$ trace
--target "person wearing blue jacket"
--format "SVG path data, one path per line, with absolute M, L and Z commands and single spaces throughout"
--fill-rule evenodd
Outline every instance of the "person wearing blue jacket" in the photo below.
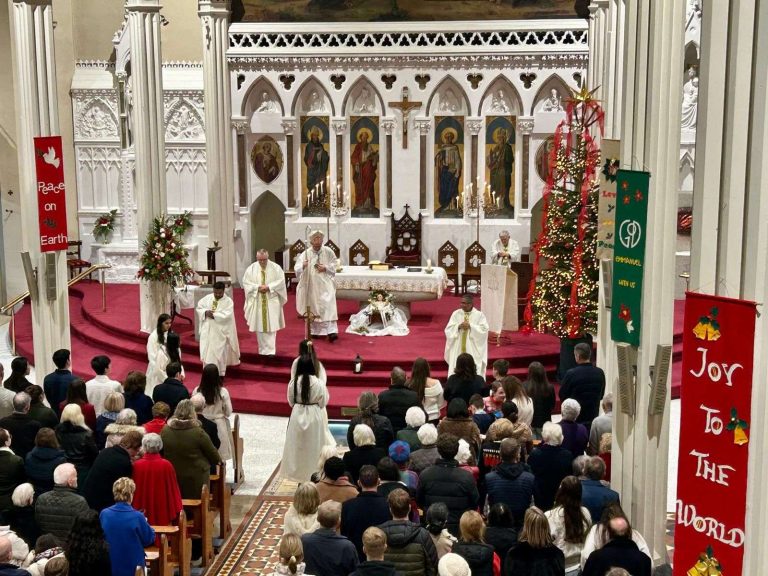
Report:
M 133 480 L 125 476 L 115 481 L 113 485 L 114 505 L 101 511 L 100 520 L 107 541 L 109 545 L 112 571 L 112 576 L 135 576 L 136 566 L 145 566 L 145 555 L 144 548 L 153 544 L 155 540 L 155 532 L 142 513 L 134 509 L 131 504 L 135 492 L 136 486 Z

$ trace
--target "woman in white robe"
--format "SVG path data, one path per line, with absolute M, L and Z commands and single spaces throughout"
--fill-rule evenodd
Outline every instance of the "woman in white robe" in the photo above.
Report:
M 157 322 L 156 329 L 150 333 L 147 342 L 147 347 L 148 365 L 146 373 L 147 379 L 145 393 L 151 397 L 154 387 L 165 380 L 165 368 L 167 365 L 167 359 L 161 369 L 158 366 L 158 361 L 163 362 L 161 355 L 167 358 L 167 354 L 164 349 L 166 337 L 171 328 L 172 320 L 170 315 L 164 313 L 159 315 Z M 162 378 L 158 379 L 160 374 L 162 374 Z
M 329 429 L 326 408 L 329 398 L 325 379 L 316 376 L 315 364 L 311 355 L 303 354 L 295 365 L 295 375 L 289 383 L 287 393 L 288 402 L 292 409 L 287 430 L 281 467 L 281 475 L 286 478 L 302 482 L 309 481 L 315 469 L 315 465 L 324 445 L 335 443 Z
M 167 377 L 166 368 L 172 362 L 177 362 L 182 365 L 181 375 L 179 379 L 183 381 L 185 377 L 184 369 L 181 358 L 180 341 L 179 335 L 172 331 L 165 334 L 165 343 L 159 346 L 156 351 L 154 358 L 150 363 L 151 371 L 148 367 L 147 376 L 147 385 L 145 393 L 151 397 L 155 387 L 165 381 Z
M 220 445 L 218 449 L 221 459 L 225 461 L 233 457 L 233 441 L 231 424 L 229 418 L 233 411 L 231 400 L 228 390 L 222 386 L 220 373 L 216 364 L 207 364 L 203 368 L 200 385 L 194 389 L 193 393 L 199 393 L 204 396 L 206 404 L 202 414 L 217 425 L 217 429 Z

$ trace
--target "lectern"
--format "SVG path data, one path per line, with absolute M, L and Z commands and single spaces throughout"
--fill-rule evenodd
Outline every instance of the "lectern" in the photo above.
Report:
M 497 345 L 500 344 L 501 335 L 503 331 L 516 331 L 518 327 L 518 313 L 517 300 L 518 294 L 517 275 L 506 266 L 483 264 L 481 268 L 481 308 L 488 321 L 490 332 L 497 334 Z

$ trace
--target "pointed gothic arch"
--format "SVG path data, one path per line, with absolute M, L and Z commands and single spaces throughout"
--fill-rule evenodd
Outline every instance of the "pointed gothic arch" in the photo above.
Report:
M 335 116 L 335 106 L 332 98 L 330 94 L 323 84 L 313 75 L 305 80 L 297 89 L 292 102 L 290 109 L 293 116 L 306 115 L 307 113 L 303 108 L 303 103 L 306 93 L 309 89 L 314 87 L 324 98 L 330 107 L 330 110 L 319 114 Z
M 452 89 L 461 102 L 462 110 L 456 112 L 455 116 L 467 115 L 471 114 L 470 102 L 466 92 L 458 81 L 452 75 L 446 75 L 434 88 L 427 102 L 427 115 L 432 116 L 438 115 L 439 110 L 432 110 L 435 103 L 435 96 Z M 440 104 L 439 99 L 436 104 Z
M 285 212 L 286 208 L 282 201 L 270 190 L 266 190 L 253 201 L 250 208 L 250 239 L 252 261 L 256 261 L 256 251 L 262 248 L 266 249 L 272 258 L 278 252 L 283 253 L 285 241 Z
M 257 109 L 260 103 L 261 94 L 266 91 L 270 97 L 280 105 L 281 113 L 285 117 L 285 106 L 280 96 L 280 93 L 269 79 L 261 74 L 257 79 L 250 83 L 242 100 L 241 109 L 241 115 L 249 118 L 252 113 Z
M 547 98 L 553 88 L 558 90 L 564 107 L 564 102 L 570 95 L 574 87 L 569 86 L 567 82 L 557 74 L 553 73 L 543 82 L 537 91 L 532 103 L 532 107 L 528 115 L 532 115 L 539 111 L 541 102 Z
M 363 75 L 354 82 L 347 91 L 342 102 L 341 110 L 341 114 L 345 116 L 358 115 L 363 115 L 366 113 L 355 112 L 351 109 L 355 102 L 353 95 L 356 96 L 363 87 L 367 87 L 372 93 L 374 102 L 377 104 L 378 109 L 370 113 L 372 115 L 384 115 L 386 109 L 383 98 L 375 86 L 367 77 Z
M 484 113 L 484 109 L 488 109 L 488 102 L 492 99 L 492 95 L 500 88 L 504 89 L 511 99 L 510 103 L 510 115 L 517 116 L 524 115 L 524 109 L 522 99 L 518 90 L 508 77 L 503 74 L 498 74 L 489 84 L 482 96 L 478 106 L 477 115 L 481 117 Z
M 165 134 L 166 141 L 191 140 L 205 140 L 204 118 L 204 114 L 201 106 L 192 99 L 182 95 L 178 95 L 173 99 L 164 116 Z

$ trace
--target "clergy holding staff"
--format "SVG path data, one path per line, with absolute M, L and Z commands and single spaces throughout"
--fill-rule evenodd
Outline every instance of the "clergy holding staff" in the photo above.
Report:
M 475 308 L 472 295 L 463 295 L 461 304 L 461 308 L 453 312 L 445 329 L 446 340 L 445 351 L 445 359 L 449 367 L 449 374 L 453 373 L 458 355 L 468 353 L 473 357 L 477 370 L 477 374 L 484 378 L 486 370 L 488 353 L 487 349 L 489 325 L 483 312 Z
M 236 365 L 240 363 L 240 351 L 234 315 L 234 304 L 232 299 L 225 294 L 225 282 L 218 281 L 213 284 L 213 293 L 201 298 L 196 307 L 199 328 L 200 358 L 203 364 L 215 364 L 218 368 L 220 376 L 225 376 L 227 365 Z
M 276 355 L 276 337 L 277 331 L 285 327 L 283 308 L 287 300 L 287 293 L 284 271 L 276 262 L 270 261 L 268 251 L 264 249 L 259 249 L 256 254 L 257 261 L 253 263 L 246 269 L 243 279 L 243 286 L 245 294 L 244 314 L 250 331 L 257 334 L 258 347 L 260 355 Z
M 509 232 L 501 231 L 498 238 L 493 242 L 491 251 L 492 255 L 491 263 L 496 265 L 509 266 L 513 262 L 520 262 L 521 257 L 521 253 L 519 245 L 515 240 L 511 240 Z
M 298 315 L 305 316 L 308 310 L 311 315 L 310 335 L 315 336 L 327 336 L 329 341 L 333 342 L 338 339 L 336 289 L 334 280 L 336 264 L 336 255 L 332 249 L 323 245 L 324 233 L 319 230 L 315 230 L 309 235 L 310 247 L 296 258 L 295 272 L 298 279 L 296 303 Z

